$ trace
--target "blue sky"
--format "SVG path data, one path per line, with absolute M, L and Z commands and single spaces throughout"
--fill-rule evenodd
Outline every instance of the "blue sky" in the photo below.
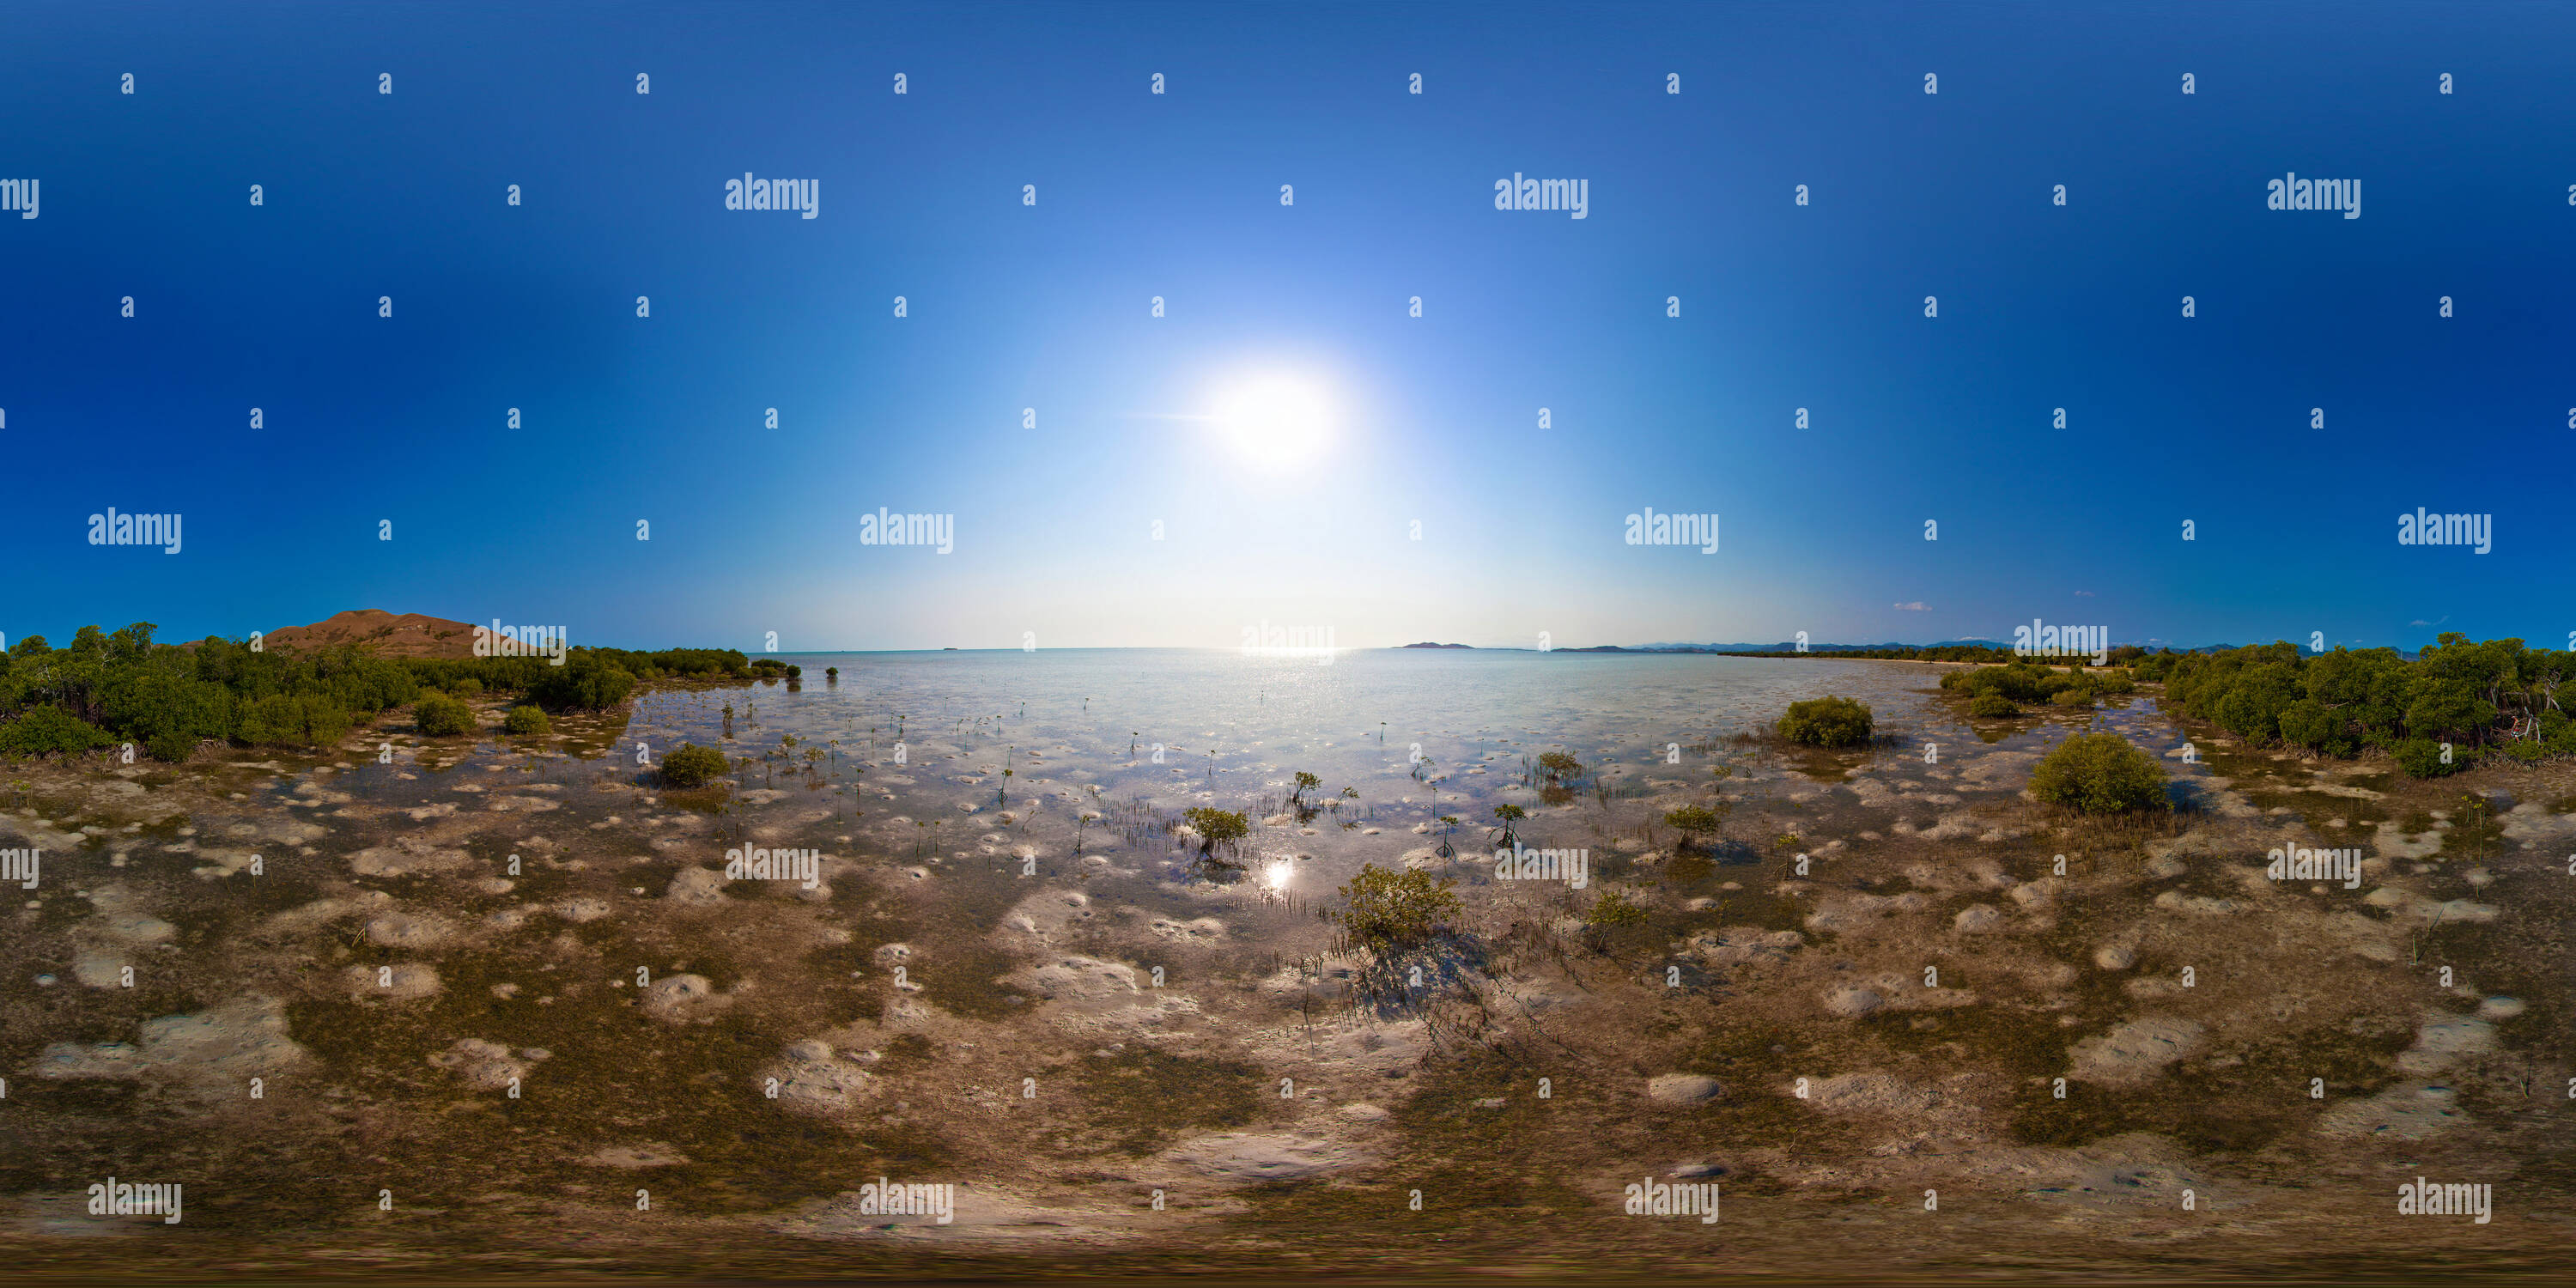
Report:
M 1487 644 L 2006 637 L 2016 621 L 2103 623 L 2116 640 L 2426 643 L 2437 629 L 2563 645 L 2576 624 L 2575 516 L 2559 499 L 2575 439 L 2576 87 L 2558 66 L 2576 11 L 2535 6 L 1195 5 L 205 6 L 18 6 L 0 19 L 0 176 L 41 180 L 40 217 L 0 216 L 0 447 L 17 482 L 0 536 L 0 633 L 152 620 L 167 639 L 275 628 L 355 607 L 565 625 L 576 643 L 787 648 L 1237 645 L 1246 626 L 1329 627 L 1346 647 L 1433 638 Z M 1241 448 L 1220 410 L 1286 381 L 1322 406 L 1323 441 L 1284 465 Z M 2416 508 L 2493 514 L 2493 552 L 2398 545 L 2395 517 Z M 954 553 L 860 544 L 858 515 L 879 508 L 955 515 Z M 2287 173 L 2362 181 L 2363 216 L 2266 210 L 2264 182 Z M 1721 551 L 1625 545 L 1625 516 L 1643 509 L 1721 514 Z M 724 209 L 723 182 L 742 174 L 818 180 L 819 217 Z M 1515 173 L 1587 180 L 1589 215 L 1493 209 L 1493 182 Z M 182 513 L 182 553 L 87 544 L 90 514 Z

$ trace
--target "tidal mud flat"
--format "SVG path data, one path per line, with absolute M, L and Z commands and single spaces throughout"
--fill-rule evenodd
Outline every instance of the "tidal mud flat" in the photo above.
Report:
M 2576 775 L 2556 763 L 2413 782 L 2386 765 L 2243 749 L 2163 716 L 2151 690 L 2105 709 L 1973 721 L 1921 665 L 1712 659 L 1363 659 L 1337 668 L 1222 660 L 1027 674 L 937 658 L 806 664 L 804 683 L 656 691 L 533 740 L 482 733 L 423 739 L 391 716 L 320 758 L 234 752 L 170 766 L 92 758 L 19 763 L 0 775 L 0 846 L 42 855 L 0 937 L 0 1216 L 32 1266 L 62 1272 L 1019 1275 L 1714 1271 L 1851 1278 L 1972 1270 L 2091 1276 L 2521 1272 L 2570 1261 L 2570 915 L 2576 915 Z M 2119 732 L 2172 767 L 2181 809 L 2153 820 L 2095 821 L 2028 798 L 2029 769 L 2052 743 L 2092 726 Z M 1461 912 L 1433 943 L 1382 961 L 1322 919 L 1364 865 L 1450 878 Z M 1767 732 L 1786 700 L 1835 691 L 1872 703 L 1881 734 L 1856 752 L 1801 750 Z M 184 1218 L 90 1216 L 86 1187 L 107 1180 L 184 1185 Z M 734 758 L 717 786 L 675 791 L 649 765 L 685 739 Z M 2401 1183 L 2487 1185 L 2487 1216 L 2400 1213 Z M 1583 857 L 1537 880 L 1497 875 L 1498 805 L 1525 848 Z M 1182 817 L 1193 806 L 1245 812 L 1246 838 L 1204 848 Z M 1724 1198 L 1719 1220 L 1654 1212 L 1655 1194 L 1705 1184 Z M 1683 806 L 1723 809 L 1723 830 L 1694 840 L 1663 821 Z M 2335 855 L 2309 876 L 2267 874 L 2271 850 Z

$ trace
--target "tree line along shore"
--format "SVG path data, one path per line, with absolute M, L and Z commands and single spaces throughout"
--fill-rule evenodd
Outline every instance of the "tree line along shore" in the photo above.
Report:
M 2557 699 L 2560 689 L 2576 679 L 2576 652 L 2529 648 L 2519 638 L 2476 642 L 2459 633 L 2446 633 L 2411 659 L 2390 648 L 2310 652 L 2286 641 L 2203 653 L 2114 649 L 2108 666 L 2056 668 L 2024 660 L 1944 674 L 1941 688 L 1968 700 L 1972 717 L 2017 716 L 2023 703 L 2088 708 L 2100 698 L 2155 684 L 2167 713 L 2211 724 L 2253 747 L 2279 747 L 2342 760 L 2383 753 L 2411 778 L 2439 777 L 2491 759 L 2523 764 L 2576 753 L 2576 725 Z
M 726 649 L 632 650 L 572 647 L 557 666 L 549 656 L 387 659 L 358 644 L 270 648 L 216 636 L 180 646 L 154 642 L 152 623 L 137 623 L 113 632 L 87 625 L 59 649 L 39 634 L 22 637 L 0 655 L 0 756 L 33 757 L 84 752 L 126 743 L 163 762 L 183 762 L 209 743 L 256 747 L 325 748 L 389 710 L 412 706 L 426 733 L 459 733 L 475 727 L 461 699 L 488 693 L 511 695 L 532 713 L 512 712 L 511 733 L 542 730 L 544 712 L 614 709 L 641 685 L 735 681 L 802 674 L 800 668 Z
M 514 717 L 511 733 L 539 731 L 544 712 L 615 709 L 643 684 L 723 683 L 802 675 L 800 668 L 726 649 L 570 648 L 559 666 L 549 657 L 385 658 L 358 644 L 270 648 L 218 636 L 178 646 L 154 641 L 151 622 L 109 631 L 86 625 L 63 648 L 30 634 L 0 654 L 0 756 L 27 757 L 83 752 L 127 742 L 157 759 L 181 762 L 209 743 L 259 747 L 326 747 L 388 710 L 491 693 L 511 696 L 535 711 Z M 2114 648 L 2103 666 L 2047 664 L 1996 649 L 1956 646 L 1796 654 L 1785 656 L 1970 663 L 1941 677 L 1941 686 L 1979 718 L 2013 717 L 2025 704 L 2080 708 L 2154 684 L 2169 712 L 2213 725 L 2256 747 L 2288 747 L 2337 759 L 2384 753 L 2411 777 L 2438 777 L 2493 758 L 2523 764 L 2576 753 L 2576 725 L 2558 701 L 2559 688 L 2576 678 L 2576 653 L 2446 633 L 2411 659 L 2390 648 L 2309 652 L 2287 642 L 2207 652 Z M 433 706 L 423 728 L 469 732 L 460 706 Z

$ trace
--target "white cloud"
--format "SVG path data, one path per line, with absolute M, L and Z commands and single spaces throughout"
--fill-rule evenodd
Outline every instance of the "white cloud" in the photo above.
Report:
M 1893 606 L 1896 610 L 1914 612 L 1930 611 L 1930 605 L 1920 601 L 1913 601 L 1894 604 Z

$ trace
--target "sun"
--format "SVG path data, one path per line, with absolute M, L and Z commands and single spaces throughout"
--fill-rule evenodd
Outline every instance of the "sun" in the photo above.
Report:
M 1328 450 L 1336 431 L 1337 413 L 1319 385 L 1311 380 L 1287 374 L 1268 374 L 1248 379 L 1232 388 L 1218 401 L 1214 422 L 1238 452 L 1270 469 L 1292 468 L 1318 458 Z

